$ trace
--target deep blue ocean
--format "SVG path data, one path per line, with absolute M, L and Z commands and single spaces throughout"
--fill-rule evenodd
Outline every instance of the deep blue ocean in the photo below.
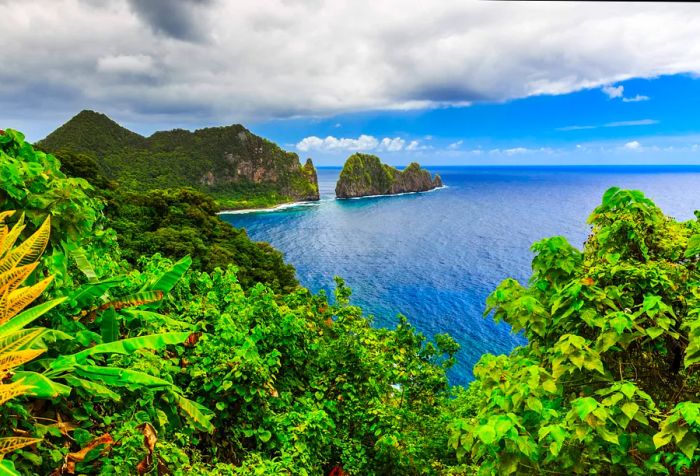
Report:
M 318 168 L 321 202 L 276 211 L 221 216 L 237 227 L 245 228 L 253 239 L 268 242 L 284 253 L 287 261 L 296 267 L 300 283 L 314 291 L 333 289 L 333 275 L 342 276 L 353 290 L 354 303 L 363 307 L 366 313 L 374 315 L 376 325 L 394 327 L 399 313 L 404 314 L 425 335 L 448 332 L 462 345 L 456 366 L 449 375 L 453 383 L 463 384 L 472 379 L 471 369 L 484 352 L 506 353 L 525 339 L 511 333 L 507 325 L 494 323 L 490 317 L 482 317 L 487 296 L 501 280 L 511 276 L 526 284 L 530 274 L 531 244 L 544 237 L 563 235 L 579 249 L 591 230 L 585 220 L 600 201 L 604 191 L 612 186 L 642 190 L 669 215 L 682 220 L 693 219 L 693 211 L 700 208 L 700 167 L 650 167 L 646 166 L 590 167 L 431 167 L 429 171 L 440 173 L 447 188 L 419 194 L 347 200 L 334 200 L 334 189 L 340 168 Z

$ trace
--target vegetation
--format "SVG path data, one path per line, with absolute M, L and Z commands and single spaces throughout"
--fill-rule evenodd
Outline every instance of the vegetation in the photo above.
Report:
M 96 160 L 99 172 L 109 179 L 117 181 L 122 189 L 140 192 L 168 188 L 189 187 L 214 195 L 222 209 L 266 207 L 297 200 L 318 200 L 318 188 L 315 170 L 310 160 L 302 167 L 297 155 L 283 150 L 273 143 L 255 135 L 240 125 L 202 129 L 192 132 L 181 129 L 157 132 L 146 138 L 124 128 L 106 116 L 92 111 L 83 111 L 37 144 L 44 150 L 60 154 L 62 150 L 91 156 Z
M 476 379 L 467 389 L 448 386 L 446 374 L 459 347 L 447 334 L 425 339 L 403 318 L 395 330 L 379 329 L 350 300 L 351 292 L 339 278 L 333 301 L 297 286 L 288 288 L 250 281 L 244 290 L 237 267 L 215 267 L 220 257 L 205 254 L 188 235 L 167 235 L 187 226 L 203 235 L 215 208 L 210 199 L 188 189 L 131 194 L 108 195 L 106 207 L 90 183 L 111 186 L 89 159 L 65 160 L 65 171 L 86 178 L 66 177 L 54 156 L 33 149 L 16 130 L 0 133 L 0 357 L 3 363 L 0 404 L 0 470 L 6 474 L 194 474 L 213 475 L 282 474 L 296 475 L 385 474 L 694 474 L 700 470 L 700 415 L 698 369 L 700 362 L 699 278 L 700 218 L 682 223 L 667 217 L 639 192 L 610 189 L 591 216 L 592 234 L 581 252 L 557 236 L 534 244 L 533 275 L 527 287 L 509 278 L 487 299 L 488 311 L 526 336 L 529 343 L 507 356 L 485 355 L 474 369 Z M 194 250 L 199 270 L 188 255 L 174 260 L 158 254 L 136 257 L 172 246 L 171 256 Z M 160 242 L 148 234 L 159 215 L 169 229 Z M 264 255 L 250 253 L 251 269 L 260 269 Z
M 196 190 L 184 188 L 138 192 L 123 191 L 112 181 L 102 175 L 95 160 L 86 154 L 76 154 L 64 150 L 57 154 L 63 171 L 69 176 L 83 178 L 95 187 L 88 193 L 107 203 L 104 212 L 111 228 L 115 231 L 122 257 L 132 264 L 136 264 L 139 258 L 157 253 L 176 260 L 190 255 L 193 269 L 211 272 L 217 267 L 225 268 L 233 263 L 238 269 L 237 277 L 242 287 L 247 290 L 259 282 L 269 286 L 276 292 L 289 292 L 297 286 L 294 268 L 284 262 L 282 254 L 266 243 L 257 243 L 250 240 L 244 230 L 236 229 L 217 217 L 218 206 L 212 198 Z
M 348 158 L 345 163 L 336 186 L 336 197 L 341 198 L 347 198 L 374 195 L 396 194 L 400 193 L 426 191 L 442 186 L 442 180 L 438 174 L 432 179 L 429 172 L 421 168 L 419 164 L 414 162 L 401 171 L 393 167 L 382 163 L 378 157 L 370 154 L 355 153 Z
M 697 450 L 700 433 L 699 375 L 700 349 L 699 290 L 700 220 L 680 223 L 668 218 L 639 192 L 611 188 L 589 219 L 594 231 L 581 253 L 560 236 L 534 243 L 533 274 L 528 288 L 506 279 L 488 299 L 489 311 L 526 335 L 529 345 L 515 350 L 510 356 L 484 356 L 474 369 L 480 396 L 474 417 L 454 421 L 451 442 L 459 457 L 479 465 L 482 474 L 692 474 L 700 471 L 700 455 Z

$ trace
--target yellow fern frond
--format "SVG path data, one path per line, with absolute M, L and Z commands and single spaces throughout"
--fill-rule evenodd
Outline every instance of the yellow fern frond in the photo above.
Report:
M 28 329 L 10 333 L 5 335 L 0 335 L 0 355 L 20 349 L 31 342 L 45 331 L 41 327 L 36 329 Z
M 23 350 L 19 350 L 0 355 L 0 374 L 6 374 L 8 370 L 10 370 L 37 357 L 46 351 L 46 349 L 27 349 Z
M 22 214 L 19 221 L 14 225 L 7 235 L 0 244 L 0 264 L 0 268 L 5 267 L 4 261 L 8 256 L 10 251 L 21 234 L 25 227 L 24 223 L 24 214 Z
M 19 437 L 9 437 L 5 438 L 0 438 L 0 456 L 11 452 L 23 447 L 37 443 L 43 440 L 35 438 Z
M 17 289 L 8 294 L 5 294 L 0 297 L 0 325 L 4 323 L 8 320 L 13 317 L 28 305 L 41 295 L 41 294 L 52 280 L 51 276 L 31 286 Z
M 39 228 L 27 239 L 15 249 L 23 254 L 19 262 L 19 265 L 23 265 L 32 263 L 40 257 L 48 244 L 50 235 L 51 225 L 50 215 L 47 217 Z
M 0 405 L 15 397 L 27 394 L 33 387 L 23 384 L 22 381 L 20 381 L 7 384 L 0 384 Z
M 15 214 L 17 212 L 14 210 L 7 210 L 9 211 L 4 211 L 0 212 L 0 224 L 4 224 L 5 220 Z
M 4 273 L 0 274 L 0 295 L 14 291 L 34 270 L 37 267 L 38 263 L 32 263 L 24 266 L 15 267 Z

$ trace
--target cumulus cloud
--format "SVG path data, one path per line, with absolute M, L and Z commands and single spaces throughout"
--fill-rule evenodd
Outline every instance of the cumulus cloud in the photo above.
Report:
M 650 98 L 648 96 L 642 95 L 637 94 L 636 96 L 630 98 L 628 97 L 624 97 L 622 98 L 623 102 L 637 102 L 648 101 Z
M 617 86 L 617 87 L 610 85 L 605 85 L 600 89 L 611 99 L 622 98 L 624 93 L 624 86 Z
M 630 103 L 646 101 L 650 99 L 648 96 L 638 94 L 633 97 L 624 97 L 624 86 L 620 85 L 618 86 L 606 85 L 601 88 L 602 92 L 606 94 L 610 99 L 621 99 L 623 102 Z
M 423 150 L 424 146 L 419 145 L 419 141 L 413 140 L 406 147 L 406 141 L 399 137 L 391 138 L 387 137 L 380 139 L 370 135 L 363 135 L 356 138 L 338 138 L 333 136 L 329 136 L 322 138 L 315 136 L 310 136 L 303 139 L 296 144 L 296 148 L 301 152 L 318 151 L 332 152 L 337 151 L 347 152 L 360 151 L 395 152 L 404 150 L 409 151 Z
M 460 148 L 464 142 L 463 140 L 460 140 L 449 144 L 447 148 L 451 150 L 455 150 Z
M 634 140 L 634 141 L 627 142 L 624 146 L 625 149 L 632 150 L 639 150 L 641 149 L 641 145 L 639 141 Z
M 125 122 L 192 120 L 195 124 L 323 116 L 370 110 L 402 110 L 466 105 L 480 101 L 501 101 L 541 94 L 562 94 L 586 88 L 606 87 L 614 96 L 625 79 L 687 72 L 700 74 L 700 57 L 694 47 L 700 27 L 700 13 L 694 5 L 637 4 L 632 16 L 627 3 L 476 2 L 427 2 L 416 0 L 368 0 L 315 2 L 268 0 L 25 0 L 4 2 L 0 25 L 4 42 L 14 47 L 0 49 L 0 109 L 7 118 L 33 118 L 39 108 L 43 116 L 63 120 L 85 106 L 104 111 Z M 154 58 L 152 65 L 137 59 Z

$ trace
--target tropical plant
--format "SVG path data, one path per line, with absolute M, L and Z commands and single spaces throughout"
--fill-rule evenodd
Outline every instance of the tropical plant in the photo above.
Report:
M 34 347 L 33 343 L 40 339 L 46 329 L 40 328 L 25 329 L 26 326 L 50 309 L 60 303 L 62 299 L 53 300 L 32 308 L 23 310 L 41 294 L 51 281 L 51 276 L 27 286 L 22 286 L 31 276 L 37 266 L 37 261 L 48 243 L 50 226 L 50 219 L 46 219 L 36 232 L 18 246 L 16 244 L 24 228 L 24 215 L 10 229 L 5 222 L 16 212 L 12 211 L 0 212 L 0 383 L 0 405 L 18 396 L 33 394 L 42 383 L 29 374 L 16 369 L 44 353 L 46 349 Z M 37 438 L 22 436 L 0 437 L 0 474 L 17 474 L 11 461 L 2 459 L 7 453 L 41 441 Z
M 697 450 L 700 433 L 700 383 L 698 379 L 700 356 L 699 284 L 700 220 L 679 222 L 667 217 L 641 192 L 611 188 L 588 220 L 594 228 L 581 253 L 560 236 L 534 243 L 533 274 L 528 288 L 511 279 L 504 281 L 488 299 L 488 310 L 526 336 L 529 343 L 507 356 L 485 355 L 473 370 L 482 395 L 476 416 L 455 420 L 450 444 L 463 459 L 469 454 L 483 474 L 532 474 L 557 473 L 599 474 L 663 474 L 699 471 L 700 457 Z

